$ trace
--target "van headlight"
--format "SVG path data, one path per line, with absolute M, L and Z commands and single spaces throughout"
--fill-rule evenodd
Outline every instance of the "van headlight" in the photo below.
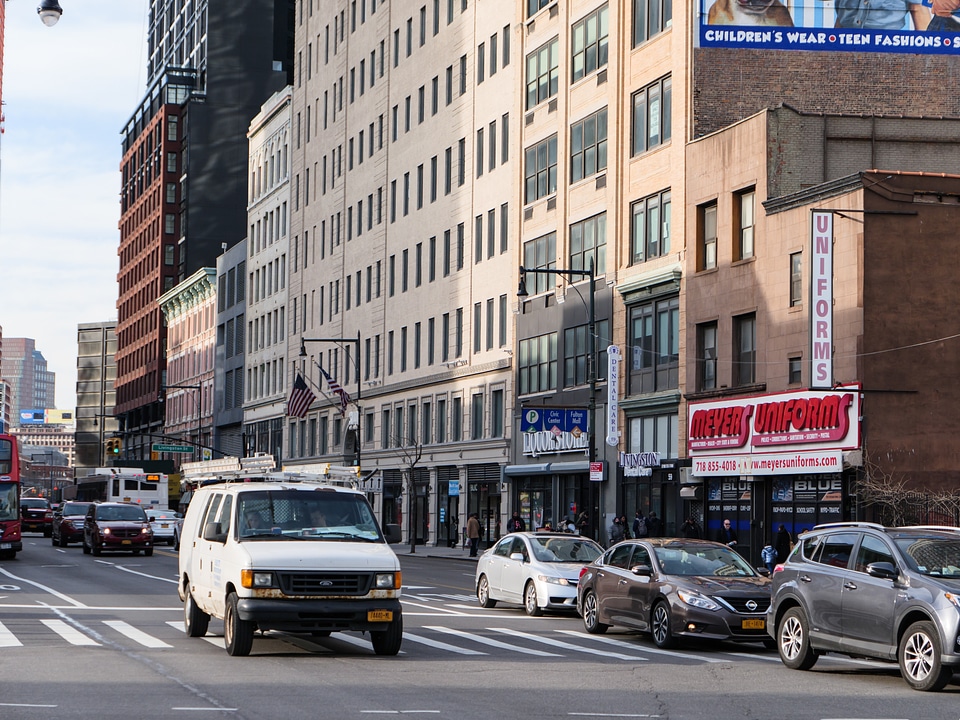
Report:
M 702 609 L 715 611 L 720 609 L 719 605 L 710 599 L 697 593 L 692 592 L 685 590 L 677 590 L 678 597 L 685 603 L 690 606 Z
M 401 586 L 401 572 L 392 572 L 390 573 L 377 573 L 375 576 L 374 587 L 379 590 L 390 589 L 399 589 Z
M 271 588 L 278 587 L 275 580 L 274 573 L 267 571 L 241 570 L 240 577 L 242 587 L 250 589 Z

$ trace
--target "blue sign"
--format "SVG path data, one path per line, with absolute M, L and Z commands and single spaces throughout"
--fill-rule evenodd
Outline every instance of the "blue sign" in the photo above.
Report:
M 522 433 L 533 433 L 545 431 L 552 432 L 562 432 L 579 434 L 588 432 L 588 411 L 584 409 L 547 408 L 537 409 L 527 408 L 523 413 L 521 429 Z
M 36 409 L 32 410 L 21 410 L 20 415 L 20 424 L 22 425 L 45 424 L 45 413 L 43 409 Z

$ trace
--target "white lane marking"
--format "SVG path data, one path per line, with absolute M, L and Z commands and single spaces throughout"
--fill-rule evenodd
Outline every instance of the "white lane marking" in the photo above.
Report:
M 438 626 L 423 626 L 427 629 L 449 634 L 457 636 L 483 644 L 520 653 L 542 657 L 562 657 L 561 655 L 554 653 L 526 648 L 470 633 L 455 629 Z
M 98 612 L 102 611 L 151 612 L 157 611 L 164 612 L 172 612 L 183 613 L 183 606 L 169 608 L 159 607 L 102 606 L 72 605 L 67 606 L 61 605 L 53 605 L 45 603 L 40 604 L 0 604 L 0 608 L 9 609 L 36 609 L 40 608 L 49 609 L 56 611 L 61 610 L 88 610 Z
M 605 650 L 594 649 L 568 643 L 552 638 L 541 637 L 527 633 L 506 628 L 490 628 L 491 630 L 512 636 L 524 638 L 533 641 L 551 645 L 552 647 L 566 649 L 578 652 L 626 660 L 632 660 L 643 661 L 647 659 L 643 657 L 610 652 Z
M 437 607 L 435 604 L 431 605 L 419 604 L 411 601 L 402 596 L 401 601 L 404 606 L 411 606 L 420 608 L 434 612 L 440 611 L 445 613 L 450 616 L 465 616 L 465 613 L 459 612 L 442 607 Z
M 172 707 L 171 711 L 181 711 L 194 712 L 198 711 L 233 712 L 237 712 L 238 708 L 205 707 L 204 707 Z
M 0 624 L 0 647 L 9 647 L 22 646 L 22 642 L 20 642 L 12 632 L 1 623 Z
M 185 632 L 185 626 L 184 621 L 167 621 L 167 625 L 181 632 Z
M 53 619 L 42 619 L 41 622 L 46 626 L 55 632 L 72 645 L 83 646 L 100 646 L 100 644 L 80 631 L 61 620 Z
M 459 647 L 413 634 L 404 632 L 403 637 L 404 641 L 410 640 L 416 642 L 438 649 L 444 650 L 458 654 L 465 655 L 488 655 L 483 652 Z
M 572 716 L 600 717 L 619 718 L 658 718 L 662 716 L 655 714 L 627 714 L 607 713 L 585 712 L 568 712 L 567 715 Z
M 664 655 L 680 659 L 694 659 L 709 663 L 716 663 L 729 662 L 725 660 L 683 652 L 664 650 L 657 648 L 644 646 L 634 648 L 645 653 Z M 561 633 L 579 637 L 584 637 L 583 633 L 577 631 L 565 630 L 557 630 Z M 601 640 L 596 636 L 588 636 L 591 640 Z M 604 638 L 604 642 L 612 638 Z
M 392 714 L 390 715 L 399 714 L 439 714 L 441 710 L 360 710 L 359 712 L 363 714 Z
M 104 622 L 104 624 L 116 630 L 128 638 L 149 648 L 170 648 L 172 646 L 134 627 L 123 621 L 109 620 Z
M 32 585 L 57 597 L 65 602 L 70 603 L 73 607 L 82 608 L 86 607 L 84 604 L 47 586 L 41 584 L 27 579 L 16 576 L 4 569 L 0 567 L 0 573 L 14 580 Z
M 0 707 L 12 707 L 35 708 L 55 708 L 59 705 L 47 704 L 38 704 L 16 703 L 0 703 Z
M 160 577 L 146 573 L 133 570 L 122 565 L 116 564 L 113 566 L 121 571 L 147 578 L 169 583 L 174 584 L 178 584 L 178 580 Z
M 762 655 L 738 652 L 726 652 L 725 654 L 736 657 L 759 660 L 763 660 L 771 662 L 781 663 L 779 656 Z
M 223 636 L 210 635 L 206 635 L 201 638 L 214 646 L 223 649 L 225 648 L 225 641 Z

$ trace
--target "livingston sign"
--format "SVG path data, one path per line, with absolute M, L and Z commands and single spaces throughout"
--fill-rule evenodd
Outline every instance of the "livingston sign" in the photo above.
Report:
M 933 16 L 930 0 L 877 3 L 849 2 L 838 8 L 836 0 L 709 0 L 694 0 L 697 20 L 696 40 L 699 47 L 898 53 L 923 54 L 960 54 L 960 35 L 947 29 L 951 22 L 960 22 L 957 9 L 949 18 Z

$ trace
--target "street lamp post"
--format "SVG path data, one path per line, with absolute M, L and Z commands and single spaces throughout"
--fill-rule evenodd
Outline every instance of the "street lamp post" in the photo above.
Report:
M 63 11 L 57 0 L 42 0 L 37 8 L 37 12 L 42 23 L 47 27 L 51 27 L 57 23 L 61 16 Z
M 587 269 L 526 268 L 521 265 L 519 269 L 520 278 L 517 296 L 523 298 L 529 295 L 526 289 L 526 273 L 560 275 L 574 277 L 589 278 L 589 293 L 587 353 L 587 374 L 589 387 L 588 410 L 590 426 L 588 434 L 588 456 L 591 467 L 596 461 L 597 453 L 595 440 L 596 436 L 596 390 L 597 382 L 596 359 L 596 319 L 595 296 L 595 272 L 594 259 L 591 255 Z
M 196 442 L 197 460 L 201 460 L 202 434 L 202 385 L 170 384 L 163 386 L 163 390 L 172 389 L 184 389 L 195 390 L 197 393 L 197 437 Z
M 341 337 L 307 338 L 301 337 L 299 357 L 307 358 L 305 343 L 310 342 L 319 342 L 343 344 L 348 343 L 355 344 L 356 348 L 354 362 L 357 384 L 357 393 L 356 397 L 357 411 L 356 444 L 356 462 L 358 467 L 360 466 L 361 448 L 362 439 L 361 434 L 361 420 L 362 410 L 360 405 L 362 384 L 360 359 L 361 347 L 361 339 L 359 329 L 355 338 Z

